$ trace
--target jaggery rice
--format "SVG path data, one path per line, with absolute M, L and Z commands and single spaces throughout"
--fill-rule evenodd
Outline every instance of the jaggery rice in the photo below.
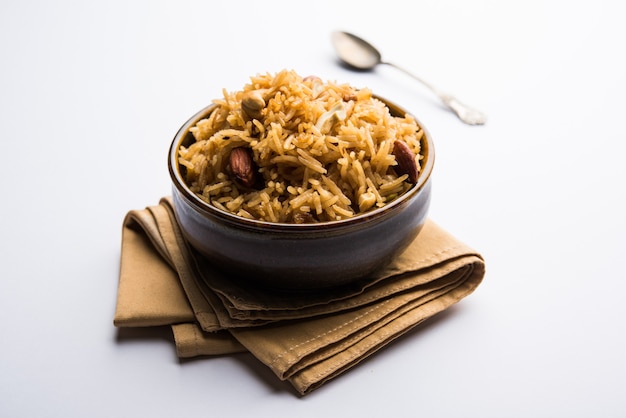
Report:
M 210 205 L 245 218 L 284 223 L 320 222 L 347 219 L 391 202 L 412 187 L 405 174 L 399 175 L 395 170 L 397 163 L 392 151 L 395 140 L 403 140 L 414 152 L 418 170 L 420 166 L 420 144 L 423 132 L 411 115 L 393 116 L 387 106 L 366 88 L 357 89 L 349 85 L 323 81 L 316 77 L 302 77 L 293 71 L 284 70 L 274 74 L 262 74 L 252 77 L 242 90 L 230 93 L 224 90 L 222 99 L 213 100 L 216 109 L 190 129 L 196 142 L 179 148 L 179 163 L 189 188 Z M 232 149 L 240 147 L 250 148 L 255 170 L 261 181 L 258 187 L 253 188 L 239 184 L 232 174 L 228 159 Z M 258 104 L 245 102 L 251 94 L 256 95 Z

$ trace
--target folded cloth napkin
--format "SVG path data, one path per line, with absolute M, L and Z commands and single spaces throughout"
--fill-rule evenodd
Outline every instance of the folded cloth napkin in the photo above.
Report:
M 322 291 L 297 293 L 251 287 L 233 280 L 216 270 L 186 243 L 177 224 L 170 197 L 165 197 L 157 205 L 128 212 L 123 224 L 120 273 L 114 323 L 118 327 L 171 326 L 178 357 L 225 354 L 248 351 L 270 368 L 281 379 L 289 381 L 299 393 L 305 394 L 338 375 L 428 318 L 444 310 L 474 291 L 484 278 L 485 266 L 481 255 L 446 232 L 431 220 L 427 222 L 415 241 L 383 271 L 350 286 Z

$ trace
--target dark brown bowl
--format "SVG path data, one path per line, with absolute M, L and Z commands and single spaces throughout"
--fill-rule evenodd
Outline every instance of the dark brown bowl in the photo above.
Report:
M 263 286 L 286 290 L 301 290 L 337 287 L 368 277 L 389 263 L 415 239 L 425 222 L 431 197 L 431 174 L 434 162 L 434 148 L 431 136 L 418 121 L 424 132 L 422 140 L 422 168 L 417 183 L 403 195 L 385 206 L 345 220 L 308 224 L 273 223 L 246 219 L 223 211 L 206 203 L 193 193 L 186 185 L 178 163 L 177 151 L 181 145 L 188 145 L 195 141 L 189 129 L 215 109 L 215 105 L 210 105 L 194 115 L 180 128 L 170 147 L 168 164 L 173 186 L 173 199 L 176 217 L 184 236 L 195 250 L 211 261 L 213 265 L 238 280 L 244 280 L 252 286 Z M 382 98 L 395 116 L 404 116 L 406 111 Z

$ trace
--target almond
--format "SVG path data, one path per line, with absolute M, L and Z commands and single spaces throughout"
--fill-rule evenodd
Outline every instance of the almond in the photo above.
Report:
M 393 153 L 397 162 L 396 170 L 399 175 L 408 174 L 408 182 L 415 184 L 417 181 L 419 172 L 416 161 L 416 156 L 406 143 L 401 140 L 396 140 L 394 143 Z
M 244 147 L 233 148 L 230 154 L 229 161 L 232 174 L 236 182 L 246 187 L 253 188 L 257 183 L 257 175 L 256 166 L 253 160 L 251 149 Z

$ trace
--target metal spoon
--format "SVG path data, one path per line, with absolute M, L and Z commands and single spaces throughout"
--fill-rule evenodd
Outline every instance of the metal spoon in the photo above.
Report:
M 332 43 L 340 59 L 350 67 L 359 70 L 371 70 L 376 66 L 380 64 L 390 65 L 401 71 L 420 82 L 436 94 L 445 105 L 450 109 L 465 123 L 471 125 L 481 125 L 486 123 L 486 115 L 479 111 L 469 107 L 450 95 L 440 91 L 430 84 L 404 69 L 394 64 L 382 60 L 381 53 L 371 44 L 359 37 L 350 33 L 339 31 L 332 32 Z

